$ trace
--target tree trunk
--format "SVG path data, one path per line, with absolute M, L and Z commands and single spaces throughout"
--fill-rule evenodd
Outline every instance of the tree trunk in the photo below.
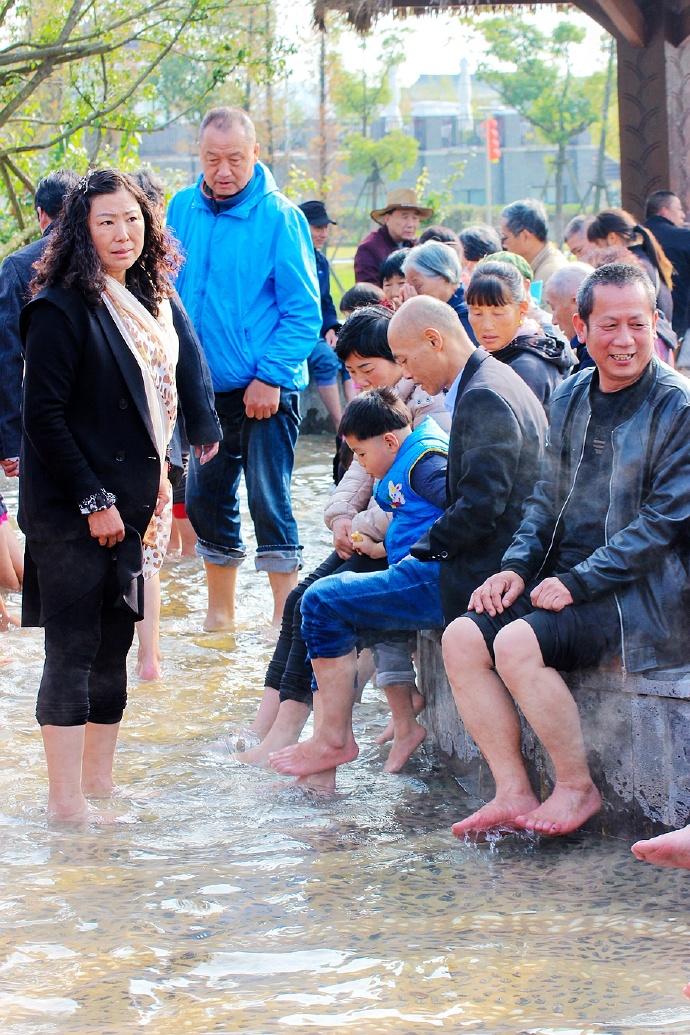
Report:
M 566 148 L 565 144 L 559 142 L 555 165 L 555 189 L 556 201 L 555 232 L 555 239 L 560 243 L 562 239 L 564 227 L 563 213 L 564 174 L 567 161 Z
M 326 32 L 324 27 L 320 35 L 319 70 L 320 91 L 319 100 L 319 129 L 320 137 L 319 160 L 319 193 L 324 199 L 324 187 L 328 171 L 327 120 L 327 89 L 326 66 Z
M 608 204 L 608 192 L 605 177 L 605 163 L 606 153 L 607 127 L 615 70 L 616 41 L 612 37 L 609 47 L 609 56 L 602 114 L 601 132 L 598 151 L 593 213 L 599 212 L 601 207 L 601 199 L 602 191 L 606 193 Z
M 271 170 L 273 169 L 274 155 L 274 121 L 272 51 L 272 11 L 270 1 L 266 3 L 265 26 L 266 39 L 265 43 L 266 65 L 266 122 L 267 132 L 266 136 L 267 150 L 267 164 Z

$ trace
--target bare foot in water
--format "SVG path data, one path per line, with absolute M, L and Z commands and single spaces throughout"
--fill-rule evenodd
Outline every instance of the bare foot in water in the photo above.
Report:
M 537 807 L 539 803 L 535 795 L 530 793 L 509 798 L 498 796 L 464 820 L 453 825 L 452 832 L 457 838 L 473 837 L 478 834 L 484 834 L 488 831 L 500 829 L 513 830 L 519 829 L 515 818 L 527 811 Z
M 263 740 L 257 745 L 244 751 L 235 753 L 233 757 L 236 762 L 247 765 L 269 767 L 269 755 L 295 744 L 299 737 L 299 733 L 295 736 L 291 730 L 278 729 L 276 723 Z
M 424 709 L 425 705 L 425 700 L 422 694 L 415 690 L 412 695 L 412 703 L 413 713 L 416 718 Z M 377 744 L 382 745 L 394 739 L 394 726 L 392 718 L 388 723 L 384 730 L 376 740 Z
M 115 813 L 104 812 L 86 802 L 83 806 L 71 811 L 48 804 L 47 817 L 49 823 L 57 825 L 113 824 L 120 822 L 129 822 L 129 820 Z
M 208 632 L 221 632 L 233 630 L 235 626 L 234 614 L 224 611 L 213 611 L 209 610 L 203 624 L 203 631 Z
M 396 773 L 400 771 L 411 756 L 424 741 L 426 737 L 426 729 L 415 722 L 413 726 L 405 736 L 394 737 L 387 761 L 384 767 L 384 772 L 391 773 Z
M 322 738 L 317 740 L 313 738 L 269 755 L 269 764 L 275 771 L 289 775 L 306 776 L 327 771 L 341 765 L 355 760 L 360 751 L 352 736 L 344 745 L 331 745 Z
M 298 788 L 315 792 L 322 795 L 330 795 L 335 791 L 336 783 L 336 768 L 296 779 L 291 786 Z
M 678 830 L 663 834 L 648 840 L 640 840 L 633 845 L 631 850 L 637 859 L 656 865 L 664 867 L 690 869 L 690 825 Z
M 156 681 L 161 679 L 161 671 L 160 656 L 154 658 L 148 658 L 138 657 L 136 668 L 136 675 L 142 681 Z
M 539 834 L 555 836 L 568 834 L 576 830 L 601 809 L 602 803 L 598 790 L 593 783 L 584 788 L 574 788 L 557 782 L 552 793 L 546 801 L 535 809 L 516 816 L 515 821 L 520 828 Z

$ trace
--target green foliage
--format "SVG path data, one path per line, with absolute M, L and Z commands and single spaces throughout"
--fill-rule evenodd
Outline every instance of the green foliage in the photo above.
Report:
M 293 163 L 288 170 L 288 181 L 284 188 L 285 195 L 298 204 L 306 200 L 317 198 L 325 200 L 332 189 L 332 185 L 328 177 L 321 184 L 313 177 Z
M 584 41 L 585 31 L 569 21 L 560 22 L 549 36 L 533 24 L 519 19 L 496 17 L 477 24 L 489 45 L 495 63 L 479 65 L 478 75 L 498 92 L 503 102 L 518 111 L 535 127 L 546 142 L 556 146 L 564 146 L 593 123 L 597 114 L 592 91 L 587 79 L 573 77 L 571 66 L 571 47 Z
M 431 188 L 431 179 L 428 168 L 424 166 L 414 185 L 419 205 L 433 209 L 433 220 L 444 225 L 448 214 L 456 208 L 453 199 L 453 185 L 463 178 L 467 161 L 451 163 L 451 173 L 441 180 L 440 189 Z
M 377 141 L 359 134 L 352 134 L 347 137 L 346 144 L 348 151 L 348 169 L 352 175 L 363 173 L 369 176 L 375 175 L 381 180 L 395 181 L 399 179 L 404 171 L 413 167 L 416 161 L 419 145 L 417 140 L 399 130 L 394 130 Z
M 363 71 L 354 72 L 347 70 L 340 66 L 336 67 L 331 75 L 330 92 L 335 111 L 340 118 L 356 117 L 361 123 L 363 136 L 367 135 L 369 124 L 376 118 L 379 108 L 390 101 L 390 93 L 388 78 L 390 69 L 404 61 L 404 30 L 387 35 L 381 42 L 378 66 L 373 72 Z M 363 59 L 370 39 L 365 36 L 362 41 Z
M 244 0 L 229 4 L 221 0 L 30 0 L 4 0 L 0 5 L 0 171 L 6 190 L 9 206 L 0 209 L 0 237 L 6 238 L 32 220 L 29 207 L 34 182 L 52 168 L 70 166 L 82 172 L 88 165 L 112 163 L 128 168 L 136 163 L 140 135 L 185 114 L 196 114 L 207 96 L 249 60 Z

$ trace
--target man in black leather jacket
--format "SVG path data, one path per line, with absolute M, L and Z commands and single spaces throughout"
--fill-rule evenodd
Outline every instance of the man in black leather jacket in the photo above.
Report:
M 565 381 L 552 397 L 551 422 L 544 467 L 519 528 L 502 559 L 500 572 L 486 580 L 472 595 L 469 611 L 447 628 L 443 643 L 447 672 L 462 719 L 489 764 L 496 781 L 496 796 L 490 803 L 452 829 L 459 837 L 499 827 L 528 829 L 543 834 L 565 834 L 579 827 L 602 806 L 599 794 L 590 777 L 576 704 L 559 672 L 594 665 L 621 654 L 624 668 L 633 673 L 679 663 L 687 654 L 688 607 L 686 601 L 690 506 L 690 383 L 654 357 L 656 313 L 654 288 L 643 270 L 614 263 L 596 270 L 580 287 L 575 327 L 597 366 Z M 517 704 L 552 758 L 557 779 L 552 794 L 541 806 L 530 784 L 521 753 Z

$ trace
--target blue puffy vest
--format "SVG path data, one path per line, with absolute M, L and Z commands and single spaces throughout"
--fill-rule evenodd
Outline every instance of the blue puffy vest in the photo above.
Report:
M 389 564 L 397 563 L 409 554 L 410 548 L 428 529 L 444 511 L 413 491 L 410 482 L 410 475 L 417 462 L 429 452 L 441 453 L 447 456 L 449 445 L 449 437 L 432 418 L 427 417 L 403 442 L 391 467 L 385 477 L 375 484 L 374 497 L 382 510 L 393 513 L 393 517 L 385 538 L 385 543 Z

